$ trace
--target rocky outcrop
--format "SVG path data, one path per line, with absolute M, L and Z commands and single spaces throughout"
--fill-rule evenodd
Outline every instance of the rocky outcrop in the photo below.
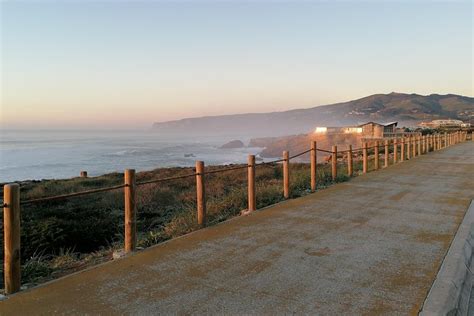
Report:
M 225 144 L 220 147 L 222 149 L 230 149 L 241 148 L 245 147 L 244 143 L 242 141 L 238 140 L 234 140 Z

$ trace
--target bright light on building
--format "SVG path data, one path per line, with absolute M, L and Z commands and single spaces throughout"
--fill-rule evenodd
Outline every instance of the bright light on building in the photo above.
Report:
M 317 127 L 316 126 L 315 133 L 326 133 L 327 131 L 327 127 Z
M 348 128 L 344 128 L 344 133 L 348 133 L 353 134 L 358 133 L 362 133 L 363 129 L 360 127 L 346 127 Z

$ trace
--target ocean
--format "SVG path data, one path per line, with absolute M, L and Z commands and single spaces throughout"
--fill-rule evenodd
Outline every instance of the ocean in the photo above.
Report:
M 0 130 L 0 182 L 7 182 L 27 180 L 56 179 L 70 178 L 79 176 L 81 170 L 87 171 L 89 176 L 96 176 L 113 172 L 122 172 L 127 168 L 133 168 L 139 171 L 150 170 L 161 167 L 194 166 L 196 160 L 203 160 L 206 165 L 217 165 L 237 163 L 246 163 L 248 154 L 258 154 L 262 148 L 220 149 L 221 145 L 238 137 L 223 136 L 198 138 L 193 135 L 178 137 L 165 137 L 152 130 L 116 131 L 53 130 L 45 131 L 11 130 Z M 249 139 L 240 139 L 246 143 Z

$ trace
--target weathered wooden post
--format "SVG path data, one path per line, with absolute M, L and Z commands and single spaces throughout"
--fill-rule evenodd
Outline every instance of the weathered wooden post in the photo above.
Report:
M 412 144 L 412 157 L 415 158 L 416 156 L 416 137 L 415 135 L 412 139 L 413 143 Z
M 411 155 L 411 151 L 410 147 L 411 141 L 411 137 L 410 135 L 407 139 L 407 149 L 406 156 L 407 160 L 409 160 Z
M 421 154 L 424 154 L 425 152 L 425 137 L 423 134 L 421 137 Z
M 389 141 L 387 140 L 385 140 L 384 147 L 385 147 L 384 149 L 385 153 L 384 160 L 384 168 L 387 168 L 389 165 Z
M 3 225 L 4 223 L 4 278 L 5 294 L 9 295 L 19 291 L 21 286 L 20 241 L 20 188 L 18 184 L 6 184 L 4 188 Z
M 401 139 L 400 156 L 400 160 L 402 163 L 405 159 L 405 138 L 403 137 Z
M 284 194 L 284 198 L 287 199 L 290 197 L 290 178 L 289 171 L 290 173 L 289 162 L 289 153 L 288 151 L 284 151 L 283 154 L 283 160 L 284 158 L 283 165 L 283 176 Z
M 419 136 L 417 136 L 417 138 L 418 144 L 417 142 L 418 156 L 422 155 L 421 154 L 421 137 Z
M 353 176 L 353 159 L 352 145 L 349 145 L 348 158 L 348 176 L 351 177 Z
M 367 150 L 368 145 L 367 142 L 364 142 L 363 145 L 363 172 L 364 174 L 368 172 L 368 148 Z
M 124 189 L 125 203 L 125 218 L 124 222 L 125 228 L 125 243 L 124 248 L 126 253 L 134 251 L 136 247 L 136 211 L 137 207 L 136 202 L 136 184 L 135 169 L 126 169 L 124 175 L 124 179 L 125 185 Z
M 83 178 L 87 178 L 88 176 L 88 175 L 87 171 L 81 171 L 80 173 L 80 177 Z
M 374 169 L 377 170 L 380 168 L 379 163 L 379 141 L 375 141 L 374 152 Z
M 255 176 L 255 155 L 249 155 L 248 158 L 248 210 L 249 212 L 257 210 L 256 209 L 256 197 Z
M 196 190 L 197 196 L 196 194 L 197 200 L 197 222 L 200 227 L 205 227 L 207 224 L 206 202 L 205 187 L 205 166 L 203 161 L 196 161 Z
M 316 191 L 317 187 L 317 145 L 316 141 L 312 141 L 311 144 L 311 153 L 310 157 L 311 163 L 311 189 L 313 192 Z
M 338 146 L 334 145 L 332 147 L 332 152 L 331 163 L 332 167 L 331 170 L 332 176 L 332 180 L 335 181 L 337 177 L 337 147 Z
M 396 164 L 397 162 L 398 156 L 397 158 L 398 154 L 398 140 L 396 137 L 393 142 L 393 164 Z
M 443 149 L 444 148 L 448 147 L 449 143 L 448 145 L 448 138 L 447 134 L 448 135 L 446 131 L 444 134 L 444 145 Z

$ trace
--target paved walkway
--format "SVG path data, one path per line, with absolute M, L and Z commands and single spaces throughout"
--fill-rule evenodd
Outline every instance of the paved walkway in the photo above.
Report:
M 0 314 L 4 315 L 65 313 L 70 314 L 158 314 L 266 314 L 303 313 L 332 315 L 377 314 L 417 314 L 424 300 L 459 224 L 474 194 L 474 142 L 461 144 L 393 166 L 385 170 L 368 174 L 305 197 L 288 201 L 246 217 L 241 217 L 154 247 L 130 257 L 103 265 L 12 296 L 7 300 L 0 303 Z

